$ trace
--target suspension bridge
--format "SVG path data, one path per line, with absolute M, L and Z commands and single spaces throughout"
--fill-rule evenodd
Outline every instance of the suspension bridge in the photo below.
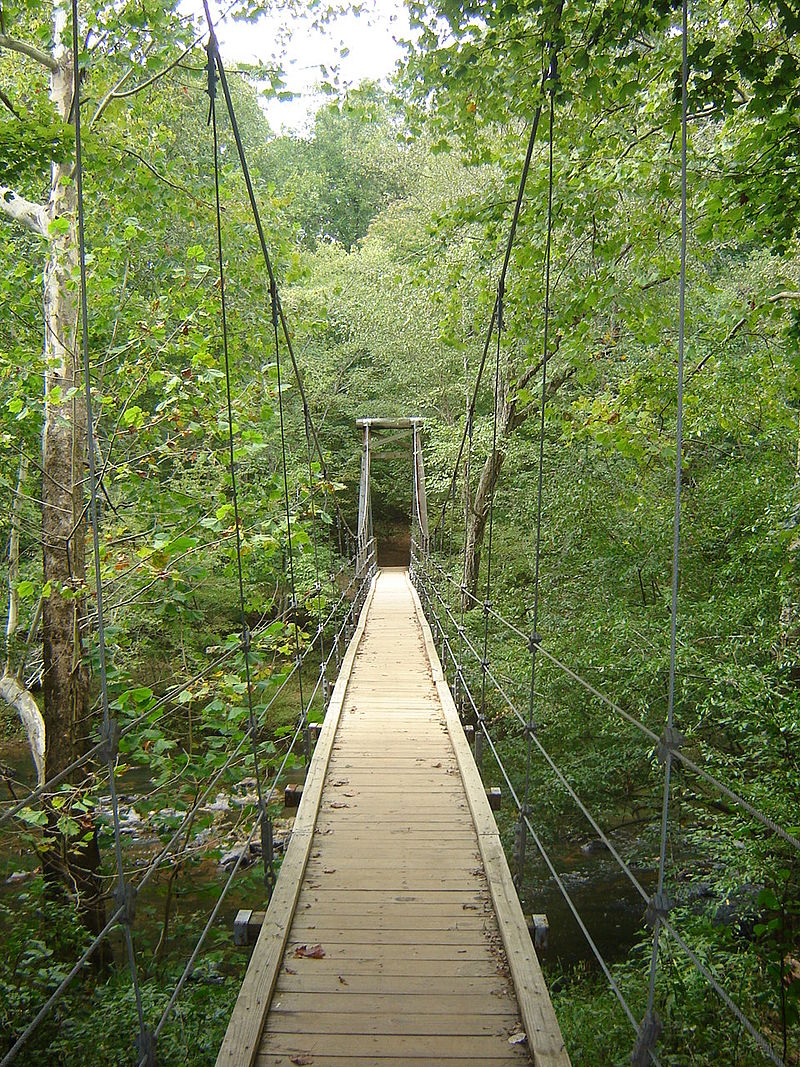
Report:
M 553 654 L 538 631 L 544 425 L 547 398 L 556 46 L 542 75 L 542 102 L 533 117 L 514 211 L 474 389 L 440 518 L 429 521 L 421 418 L 361 419 L 362 445 L 357 523 L 352 531 L 329 487 L 322 490 L 336 522 L 340 568 L 329 580 L 340 595 L 324 607 L 318 550 L 314 540 L 316 630 L 307 641 L 300 638 L 281 377 L 287 355 L 301 399 L 309 471 L 311 526 L 316 530 L 313 461 L 330 484 L 324 450 L 303 385 L 209 11 L 208 86 L 214 155 L 222 346 L 227 386 L 230 473 L 242 628 L 240 643 L 212 661 L 211 670 L 240 655 L 247 681 L 248 727 L 138 879 L 124 867 L 115 776 L 120 739 L 143 723 L 141 715 L 121 726 L 111 714 L 105 667 L 104 623 L 93 433 L 83 221 L 80 102 L 75 109 L 86 410 L 103 720 L 99 739 L 76 762 L 1 812 L 3 824 L 34 803 L 45 807 L 57 786 L 91 763 L 107 772 L 115 842 L 116 886 L 108 920 L 11 1043 L 1 1065 L 14 1063 L 104 941 L 121 928 L 139 1025 L 131 1060 L 141 1067 L 156 1067 L 160 1037 L 187 984 L 252 843 L 259 843 L 264 869 L 268 903 L 260 922 L 243 920 L 256 942 L 217 1060 L 218 1066 L 448 1064 L 563 1066 L 571 1063 L 517 892 L 535 850 L 566 903 L 631 1027 L 631 1064 L 659 1064 L 665 1026 L 658 1012 L 665 947 L 684 956 L 734 1019 L 757 1056 L 780 1067 L 790 1062 L 751 1007 L 740 1003 L 676 925 L 667 884 L 671 773 L 678 765 L 771 841 L 778 856 L 796 855 L 798 837 L 689 755 L 674 716 L 675 651 L 678 596 L 684 310 L 686 267 L 687 5 L 683 0 L 682 229 L 678 426 L 669 703 L 660 733 Z M 290 602 L 286 620 L 294 634 L 294 660 L 279 687 L 262 708 L 252 698 L 251 667 L 259 631 L 246 623 L 229 369 L 216 104 L 220 85 L 269 281 L 271 322 L 277 368 Z M 548 118 L 549 182 L 541 388 L 535 578 L 531 629 L 497 611 L 492 602 L 494 492 L 488 501 L 484 596 L 470 589 L 453 543 L 459 499 L 469 501 L 476 403 L 494 341 L 493 450 L 496 438 L 507 276 L 541 115 Z M 546 662 L 607 714 L 625 723 L 663 768 L 663 810 L 656 891 L 646 888 L 538 735 L 535 717 L 538 674 Z M 252 825 L 158 1021 L 148 1017 L 142 997 L 135 933 L 135 898 L 176 857 L 190 821 L 244 753 L 252 760 L 258 793 Z M 532 760 L 542 759 L 637 893 L 653 950 L 636 1009 L 604 958 L 531 816 Z M 411 435 L 410 508 L 411 548 L 408 568 L 379 568 L 371 501 L 372 459 L 382 432 Z M 295 730 L 284 739 L 280 764 L 267 774 L 261 746 L 263 720 L 292 679 L 299 684 L 300 709 Z M 272 813 L 292 755 L 307 762 L 302 797 L 277 878 Z M 513 813 L 515 839 L 508 864 L 481 772 L 489 759 L 504 783 L 504 802 Z M 530 687 L 524 701 L 492 658 L 498 640 L 530 658 Z M 509 767 L 497 738 L 497 708 L 509 728 L 519 729 L 524 773 Z M 73 0 L 74 85 L 80 84 L 77 2 Z M 313 732 L 309 715 L 316 700 L 326 709 L 321 728 Z M 307 680 L 311 658 L 320 666 L 312 685 Z M 180 687 L 164 697 L 164 705 L 180 696 Z

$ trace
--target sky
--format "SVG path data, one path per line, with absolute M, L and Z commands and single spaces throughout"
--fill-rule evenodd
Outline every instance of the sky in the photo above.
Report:
M 366 79 L 386 81 L 404 52 L 398 41 L 409 36 L 408 15 L 402 0 L 368 0 L 360 17 L 348 12 L 322 29 L 315 29 L 308 18 L 291 17 L 284 13 L 263 17 L 256 25 L 225 20 L 217 25 L 217 32 L 223 61 L 227 64 L 258 61 L 267 64 L 282 53 L 287 89 L 299 95 L 291 101 L 264 99 L 264 109 L 271 126 L 277 133 L 284 129 L 303 131 L 308 125 L 315 111 L 327 98 L 318 88 L 321 83 L 328 80 L 337 85 L 357 84 Z M 222 8 L 218 0 L 211 0 L 212 17 L 216 17 Z M 202 9 L 201 0 L 186 5 Z

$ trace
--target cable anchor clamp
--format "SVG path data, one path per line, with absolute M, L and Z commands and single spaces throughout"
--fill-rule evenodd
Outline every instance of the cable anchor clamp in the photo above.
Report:
M 638 1036 L 631 1055 L 631 1067 L 649 1067 L 650 1061 L 650 1054 L 659 1040 L 663 1027 L 661 1020 L 655 1010 L 650 1010 L 645 1015 L 639 1028 Z
M 541 643 L 541 636 L 537 631 L 530 634 L 528 641 L 528 648 L 530 652 L 536 651 Z
M 131 882 L 122 882 L 116 886 L 113 893 L 113 897 L 117 910 L 121 910 L 117 921 L 122 925 L 132 926 L 135 918 L 136 888 Z
M 252 644 L 252 634 L 250 628 L 245 621 L 242 628 L 242 634 L 240 644 L 241 651 L 246 655 L 250 652 Z
M 672 907 L 672 902 L 667 893 L 662 891 L 652 895 L 647 905 L 644 918 L 647 925 L 653 928 L 657 921 L 662 922 L 666 920 Z
M 659 764 L 664 765 L 669 755 L 673 755 L 679 751 L 685 742 L 686 737 L 673 727 L 666 727 L 657 745 L 656 754 Z
M 121 733 L 118 720 L 114 719 L 109 719 L 101 726 L 101 740 L 100 747 L 98 751 L 102 759 L 107 763 L 114 763 L 117 757 L 119 748 L 119 742 Z

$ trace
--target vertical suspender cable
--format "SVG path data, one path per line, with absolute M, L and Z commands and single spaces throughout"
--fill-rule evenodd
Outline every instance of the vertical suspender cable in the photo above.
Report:
M 226 293 L 223 251 L 219 164 L 219 140 L 216 113 L 216 75 L 213 52 L 208 50 L 208 88 L 213 142 L 216 234 L 220 292 L 221 325 L 226 391 L 229 467 L 235 529 L 235 544 L 241 631 L 241 645 L 244 659 L 248 709 L 248 727 L 251 737 L 259 816 L 262 833 L 262 855 L 266 881 L 270 884 L 272 875 L 269 820 L 263 795 L 258 747 L 258 728 L 253 701 L 250 658 L 251 636 L 246 617 L 242 557 L 242 544 L 235 457 Z
M 554 50 L 551 56 L 550 74 L 547 228 L 545 254 L 545 285 L 542 372 L 540 411 L 535 563 L 534 584 L 533 629 L 530 641 L 531 666 L 528 717 L 526 727 L 526 769 L 523 802 L 517 829 L 516 850 L 517 881 L 521 887 L 524 877 L 526 832 L 526 818 L 529 813 L 529 796 L 530 788 L 536 688 L 536 662 L 539 639 L 538 626 L 540 602 L 540 570 L 541 554 L 545 419 L 547 392 L 547 368 L 549 357 L 549 338 L 551 283 L 551 266 L 554 172 L 554 104 L 557 75 L 557 57 Z
M 475 745 L 475 760 L 480 769 L 483 747 L 483 735 L 486 711 L 486 686 L 488 663 L 488 635 L 491 606 L 492 555 L 493 539 L 493 517 L 495 497 L 495 479 L 493 479 L 490 494 L 487 543 L 486 592 L 483 608 L 484 618 L 484 625 L 481 669 L 482 673 L 480 715 L 476 728 Z M 498 412 L 500 400 L 500 367 L 501 341 L 504 324 L 504 284 L 501 280 L 498 290 L 496 305 L 496 344 L 492 444 L 491 458 L 492 463 L 496 462 Z
M 328 685 L 326 664 L 322 601 L 322 589 L 320 578 L 319 553 L 317 539 L 317 530 L 315 500 L 314 495 L 314 477 L 312 457 L 312 444 L 310 428 L 310 414 L 307 404 L 304 399 L 303 406 L 304 425 L 307 450 L 308 473 L 309 483 L 309 497 L 311 517 L 311 535 L 314 561 L 315 577 L 315 589 L 317 605 L 317 628 L 320 645 L 320 684 L 322 689 L 323 707 L 327 710 Z M 306 756 L 310 759 L 310 734 L 306 733 Z
M 655 998 L 661 926 L 669 910 L 669 904 L 664 891 L 670 800 L 671 774 L 674 748 L 677 738 L 674 729 L 674 712 L 679 581 L 684 379 L 686 270 L 687 252 L 687 126 L 688 104 L 688 0 L 682 1 L 681 137 L 681 220 L 679 308 L 675 482 L 670 636 L 670 654 L 666 729 L 661 748 L 664 761 L 664 780 L 659 865 L 656 892 L 649 911 L 653 924 L 653 941 L 650 965 L 647 1010 L 634 1056 L 639 1055 L 641 1063 L 657 1040 L 661 1030 L 661 1024 L 655 1012 Z
M 133 941 L 132 926 L 134 912 L 133 887 L 125 883 L 115 773 L 119 732 L 117 723 L 111 721 L 109 706 L 103 591 L 99 543 L 94 426 L 89 352 L 87 284 L 81 123 L 78 0 L 72 0 L 73 100 L 75 131 L 75 171 L 82 330 L 81 335 L 86 415 L 87 453 L 89 471 L 90 499 L 89 511 L 92 530 L 93 559 L 97 607 L 99 664 L 103 721 L 104 752 L 108 767 L 109 787 L 113 817 L 117 885 L 114 896 L 116 904 L 125 907 L 122 918 L 126 948 L 135 1000 L 139 1028 L 137 1051 L 139 1057 L 153 1058 L 154 1050 L 152 1034 L 146 1029 Z

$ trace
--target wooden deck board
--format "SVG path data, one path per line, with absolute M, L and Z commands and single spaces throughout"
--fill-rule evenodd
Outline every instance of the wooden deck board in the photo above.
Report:
M 317 749 L 296 820 L 302 838 L 295 849 L 294 833 L 283 865 L 297 884 L 289 891 L 282 873 L 267 915 L 272 931 L 259 939 L 217 1063 L 253 1067 L 312 1063 L 318 1067 L 462 1064 L 568 1067 L 569 1062 L 524 923 L 510 904 L 496 828 L 477 771 L 465 772 L 465 755 L 441 687 L 441 668 L 407 576 L 399 570 L 380 573 L 345 660 L 345 679 L 340 677 Z M 516 962 L 506 959 L 508 947 L 525 958 Z M 526 1028 L 532 1051 L 518 1039 Z M 256 1038 L 255 1020 L 260 1014 L 262 1029 Z M 486 873 L 504 884 L 490 886 Z

